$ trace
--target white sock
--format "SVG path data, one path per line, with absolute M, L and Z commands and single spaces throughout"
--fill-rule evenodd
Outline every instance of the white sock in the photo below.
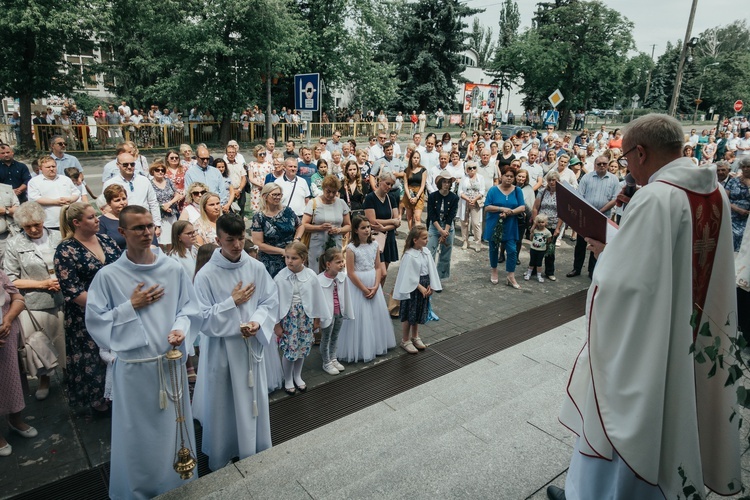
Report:
M 294 383 L 299 387 L 305 386 L 305 382 L 301 379 L 301 374 L 304 361 L 304 358 L 300 358 L 293 362 L 293 366 L 294 370 L 293 371 Z
M 284 356 L 281 357 L 282 364 L 284 383 L 286 389 L 294 389 L 293 375 L 294 361 L 290 361 Z

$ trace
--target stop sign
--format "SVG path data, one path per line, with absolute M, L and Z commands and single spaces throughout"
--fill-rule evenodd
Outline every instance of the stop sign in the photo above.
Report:
M 743 101 L 741 100 L 737 100 L 734 104 L 734 108 L 735 112 L 740 112 L 743 108 Z

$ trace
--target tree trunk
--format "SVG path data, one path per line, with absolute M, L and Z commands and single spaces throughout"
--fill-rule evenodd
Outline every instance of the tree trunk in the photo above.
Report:
M 223 115 L 221 119 L 220 125 L 219 140 L 220 144 L 225 147 L 230 140 L 231 126 L 231 115 Z
M 35 147 L 34 140 L 32 136 L 32 119 L 31 106 L 32 98 L 31 94 L 21 94 L 19 96 L 20 106 L 19 113 L 21 120 L 21 144 L 17 144 L 17 148 L 20 146 L 26 149 L 33 150 Z
M 270 64 L 267 68 L 268 72 L 268 76 L 266 79 L 266 97 L 267 101 L 266 105 L 265 122 L 266 137 L 263 138 L 263 143 L 268 137 L 275 138 L 272 122 L 271 111 L 272 113 L 272 79 L 270 75 Z

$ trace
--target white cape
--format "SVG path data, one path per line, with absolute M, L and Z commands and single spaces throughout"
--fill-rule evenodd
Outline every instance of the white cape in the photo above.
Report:
M 293 288 L 291 280 L 296 277 L 300 285 L 300 296 L 303 309 L 308 318 L 319 318 L 321 324 L 330 323 L 332 316 L 332 311 L 325 299 L 322 289 L 315 273 L 305 266 L 299 273 L 294 273 L 287 266 L 278 273 L 274 279 L 278 287 L 279 299 L 279 311 L 278 316 L 280 321 L 285 317 L 291 308 L 293 295 Z
M 437 271 L 434 261 L 428 249 L 425 247 L 420 251 L 412 248 L 404 252 L 400 264 L 392 298 L 399 300 L 406 300 L 410 298 L 411 292 L 415 290 L 419 284 L 421 260 L 426 256 L 428 264 L 428 272 L 430 280 L 430 287 L 434 290 L 442 290 L 442 286 Z
M 342 270 L 334 279 L 330 278 L 323 272 L 317 275 L 318 280 L 323 290 L 323 298 L 326 302 L 328 309 L 331 313 L 331 317 L 321 321 L 321 327 L 327 328 L 333 321 L 334 302 L 333 304 L 334 280 L 337 284 L 340 311 L 344 319 L 355 319 L 349 284 L 346 272 Z
M 209 466 L 213 471 L 223 467 L 234 457 L 245 458 L 272 447 L 271 439 L 265 361 L 265 351 L 274 352 L 268 344 L 277 321 L 278 301 L 276 286 L 264 266 L 244 253 L 237 263 L 227 260 L 218 248 L 209 261 L 196 275 L 195 288 L 203 315 L 201 334 L 201 356 L 198 378 L 194 392 L 193 411 L 195 418 L 201 422 L 203 429 L 202 451 L 209 456 Z M 244 287 L 253 282 L 256 288 L 250 300 L 236 307 L 230 293 L 240 280 Z M 257 334 L 246 341 L 241 335 L 240 324 L 257 321 L 261 328 Z
M 707 375 L 712 363 L 698 364 L 690 352 L 693 334 L 690 322 L 693 309 L 692 284 L 692 215 L 686 192 L 660 180 L 706 195 L 717 189 L 715 168 L 697 169 L 680 158 L 660 169 L 632 198 L 617 234 L 599 257 L 588 296 L 586 314 L 588 329 L 587 340 L 572 369 L 560 421 L 578 435 L 581 454 L 611 461 L 615 452 L 634 473 L 652 486 L 657 484 L 666 498 L 675 498 L 683 492 L 679 469 L 703 497 L 703 484 L 722 495 L 732 494 L 740 488 L 738 417 L 729 422 L 736 405 L 735 388 L 723 387 L 728 372 L 720 367 L 711 379 Z M 729 344 L 728 336 L 736 336 L 736 307 L 729 203 L 722 189 L 723 208 L 716 255 L 701 323 L 709 321 L 712 337 L 698 336 L 697 343 L 709 345 L 718 337 L 724 350 Z
M 117 395 L 113 402 L 112 424 L 110 488 L 110 498 L 151 498 L 185 483 L 172 467 L 175 457 L 175 410 L 171 398 L 165 409 L 160 409 L 160 384 L 159 363 L 167 377 L 166 388 L 171 396 L 168 367 L 166 360 L 135 363 L 125 361 L 152 358 L 165 354 L 171 347 L 166 339 L 171 330 L 182 330 L 188 338 L 190 332 L 200 327 L 201 319 L 198 304 L 189 278 L 179 264 L 156 249 L 157 260 L 151 265 L 137 265 L 129 260 L 125 251 L 116 263 L 104 267 L 98 272 L 89 288 L 86 311 L 86 323 L 88 331 L 100 347 L 114 352 L 118 358 L 112 370 L 113 393 Z M 129 300 L 139 282 L 145 282 L 144 289 L 156 284 L 164 286 L 165 294 L 159 301 L 136 311 Z M 182 352 L 183 407 L 192 448 L 196 453 L 191 410 L 189 402 L 187 377 L 184 365 L 187 358 L 187 341 L 179 348 Z M 192 479 L 198 478 L 196 469 Z

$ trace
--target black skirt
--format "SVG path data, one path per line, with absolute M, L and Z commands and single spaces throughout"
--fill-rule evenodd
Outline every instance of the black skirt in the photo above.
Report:
M 410 293 L 410 298 L 400 302 L 399 316 L 400 322 L 407 322 L 411 325 L 420 324 L 426 324 L 429 305 L 429 297 L 424 297 L 422 293 L 417 288 Z M 430 284 L 429 275 L 422 275 L 419 280 L 419 284 L 427 288 Z

